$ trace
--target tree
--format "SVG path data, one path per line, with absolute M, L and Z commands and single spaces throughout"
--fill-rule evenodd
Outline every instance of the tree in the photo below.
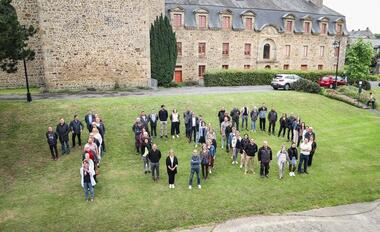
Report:
M 376 33 L 374 35 L 376 39 L 380 39 L 380 34 Z
M 151 61 L 151 72 L 152 78 L 157 80 L 159 85 L 161 86 L 170 84 L 173 79 L 173 75 L 175 68 L 177 57 L 176 36 L 173 30 L 168 17 L 161 14 L 161 16 L 157 17 L 153 24 L 151 25 L 150 34 Z
M 9 73 L 13 73 L 17 71 L 17 67 L 18 61 L 26 59 L 27 60 L 33 60 L 35 56 L 35 52 L 29 48 L 27 48 L 27 42 L 29 38 L 35 34 L 36 30 L 31 26 L 27 27 L 20 24 L 17 17 L 16 11 L 11 4 L 12 0 L 0 0 L 0 66 L 2 70 Z
M 363 39 L 358 39 L 355 43 L 351 44 L 347 51 L 347 66 L 348 64 L 347 73 L 348 75 L 352 81 L 357 80 L 363 79 L 364 78 L 368 75 L 370 74 L 370 66 L 372 62 L 372 60 L 374 56 L 374 50 L 371 43 L 364 42 Z

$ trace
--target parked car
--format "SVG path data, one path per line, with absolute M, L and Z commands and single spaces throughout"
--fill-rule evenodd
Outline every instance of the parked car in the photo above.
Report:
M 288 90 L 292 88 L 292 84 L 301 78 L 300 76 L 293 74 L 277 74 L 273 79 L 271 83 L 271 86 L 276 90 L 281 88 L 282 89 Z
M 317 82 L 321 87 L 333 88 L 335 81 L 335 76 L 331 75 L 330 76 L 326 76 L 319 79 Z M 337 86 L 347 85 L 347 79 L 339 76 L 337 78 Z

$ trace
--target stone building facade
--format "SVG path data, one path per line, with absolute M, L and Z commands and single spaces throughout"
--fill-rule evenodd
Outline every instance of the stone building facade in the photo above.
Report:
M 282 1 L 278 0 L 257 1 L 239 0 L 226 1 L 222 0 L 166 0 L 166 12 L 170 17 L 177 36 L 178 60 L 174 79 L 178 82 L 202 79 L 206 70 L 223 69 L 262 69 L 266 68 L 292 70 L 335 70 L 337 63 L 338 49 L 333 47 L 333 43 L 337 40 L 341 42 L 339 68 L 343 68 L 348 33 L 346 29 L 344 16 L 324 6 L 323 1 L 295 0 Z
M 31 40 L 29 44 L 37 53 L 35 61 L 27 62 L 31 85 L 45 85 L 48 89 L 67 88 L 82 88 L 86 87 L 105 88 L 113 88 L 117 85 L 122 86 L 148 86 L 150 79 L 150 52 L 149 33 L 150 25 L 157 15 L 164 12 L 164 0 L 143 0 L 135 1 L 115 0 L 111 1 L 97 0 L 68 0 L 62 1 L 40 0 L 14 0 L 13 4 L 22 24 L 31 24 L 38 28 L 38 32 Z M 20 65 L 19 72 L 12 74 L 0 73 L 0 87 L 13 87 L 25 85 L 23 67 Z

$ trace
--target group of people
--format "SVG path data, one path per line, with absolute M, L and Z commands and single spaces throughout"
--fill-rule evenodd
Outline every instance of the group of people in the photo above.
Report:
M 180 128 L 181 116 L 175 108 L 170 114 L 163 104 L 158 113 L 153 112 L 147 116 L 143 110 L 133 124 L 132 128 L 135 138 L 135 145 L 136 153 L 141 155 L 143 163 L 143 170 L 145 174 L 151 173 L 154 181 L 159 181 L 159 162 L 161 158 L 161 152 L 157 149 L 157 145 L 153 143 L 153 139 L 157 136 L 157 124 L 160 123 L 160 138 L 168 138 L 167 132 L 168 128 L 168 121 L 170 118 L 171 126 L 171 136 L 173 140 L 180 137 Z M 204 180 L 207 180 L 213 169 L 216 155 L 216 135 L 215 131 L 210 123 L 206 123 L 201 115 L 197 116 L 189 108 L 183 115 L 184 124 L 187 138 L 190 144 L 193 140 L 197 148 L 200 144 L 200 151 L 193 152 L 193 156 L 190 161 L 191 167 L 189 182 L 189 187 L 192 186 L 193 177 L 196 173 L 198 187 L 201 188 L 200 179 L 201 172 Z M 174 188 L 175 173 L 177 173 L 178 159 L 174 154 L 174 150 L 170 150 L 166 160 L 167 172 L 169 176 L 169 188 Z
M 82 163 L 80 170 L 81 180 L 81 184 L 84 190 L 86 201 L 94 201 L 94 187 L 98 181 L 97 176 L 99 174 L 100 162 L 106 150 L 105 147 L 105 126 L 99 115 L 94 114 L 90 111 L 85 117 L 85 121 L 89 136 L 86 143 L 83 148 Z M 69 124 L 65 123 L 64 118 L 61 118 L 57 126 L 55 132 L 51 126 L 49 126 L 45 136 L 51 152 L 52 160 L 59 160 L 57 145 L 58 140 L 61 145 L 61 155 L 70 154 L 69 135 L 71 132 L 72 144 L 73 149 L 76 145 L 76 139 L 77 139 L 79 147 L 82 148 L 82 141 L 81 136 L 84 129 L 83 123 L 79 119 L 78 115 L 74 115 L 74 119 Z

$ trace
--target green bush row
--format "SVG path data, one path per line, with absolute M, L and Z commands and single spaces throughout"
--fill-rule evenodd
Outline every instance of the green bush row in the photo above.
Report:
M 313 93 L 319 93 L 321 92 L 321 88 L 316 82 L 302 78 L 292 84 L 292 88 L 296 91 L 302 92 Z
M 310 80 L 314 82 L 320 78 L 327 75 L 334 75 L 335 73 L 331 71 L 301 71 L 279 70 L 236 70 L 232 69 L 230 70 L 215 70 L 207 72 L 204 77 L 204 82 L 205 86 L 209 87 L 214 86 L 246 86 L 265 85 L 269 85 L 276 74 L 295 74 L 300 76 L 305 79 Z M 370 75 L 367 80 L 380 80 L 380 75 Z M 343 76 L 344 74 L 343 72 L 339 72 L 338 75 Z

